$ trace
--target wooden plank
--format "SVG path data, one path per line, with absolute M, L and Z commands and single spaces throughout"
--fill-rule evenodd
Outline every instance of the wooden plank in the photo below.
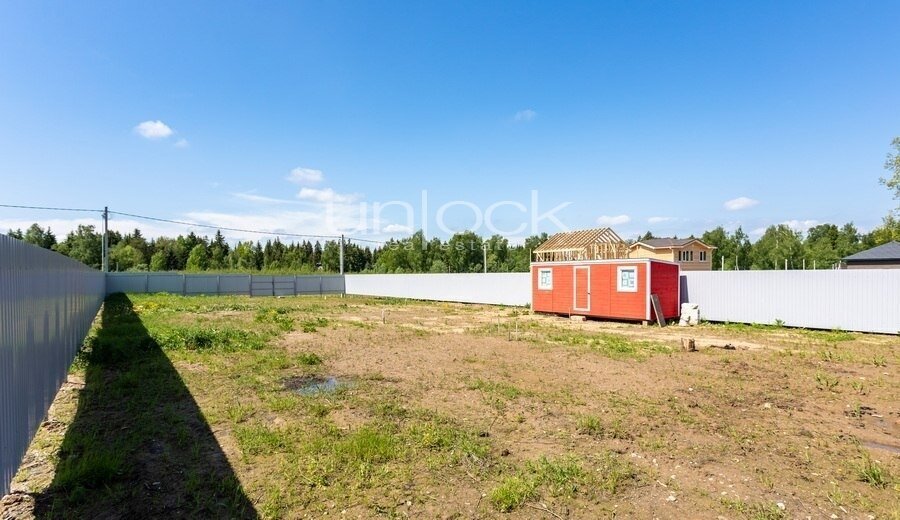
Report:
M 665 320 L 663 316 L 661 305 L 659 298 L 657 294 L 651 294 L 651 302 L 654 313 L 656 317 L 657 324 L 661 327 L 664 327 L 666 324 Z

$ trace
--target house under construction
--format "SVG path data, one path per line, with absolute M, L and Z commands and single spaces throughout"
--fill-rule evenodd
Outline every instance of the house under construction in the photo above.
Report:
M 575 261 L 588 260 L 601 260 L 620 259 L 628 257 L 628 245 L 610 228 L 595 229 L 557 233 L 552 236 L 533 251 L 535 262 Z

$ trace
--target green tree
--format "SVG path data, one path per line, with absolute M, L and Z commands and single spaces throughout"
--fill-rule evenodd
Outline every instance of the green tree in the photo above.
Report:
M 895 199 L 900 200 L 900 137 L 895 137 L 890 145 L 894 148 L 894 152 L 888 154 L 885 162 L 884 167 L 889 173 L 889 176 L 881 178 L 880 182 L 885 185 L 888 189 L 893 191 Z
M 167 269 L 168 260 L 166 250 L 157 250 L 152 256 L 150 262 L 150 271 L 166 271 Z
M 19 229 L 14 230 L 10 229 L 7 234 L 8 236 L 19 240 L 23 240 L 24 238 L 23 232 Z
M 797 268 L 801 265 L 803 256 L 803 244 L 800 233 L 783 224 L 768 227 L 760 239 L 753 245 L 751 256 L 753 269 L 784 269 L 786 260 L 788 268 Z
M 52 249 L 57 243 L 56 238 L 48 226 L 46 231 L 36 223 L 33 223 L 26 231 L 22 237 L 25 242 L 40 247 L 47 249 Z
M 139 250 L 123 241 L 118 243 L 116 246 L 111 248 L 109 252 L 109 257 L 110 269 L 118 271 L 122 271 L 138 269 L 142 266 L 145 271 L 147 267 L 143 255 Z
M 75 231 L 71 232 L 67 235 L 65 240 L 57 245 L 56 250 L 61 253 L 94 268 L 101 268 L 102 244 L 102 236 L 96 232 L 93 225 L 79 225 Z
M 203 271 L 209 269 L 209 254 L 205 245 L 203 244 L 197 244 L 191 251 L 187 259 L 186 268 L 187 271 Z
M 891 214 L 883 218 L 882 225 L 876 228 L 864 238 L 863 245 L 866 247 L 872 247 L 884 244 L 893 241 L 900 241 L 900 219 L 896 218 Z
M 454 234 L 449 240 L 447 244 L 447 263 L 451 272 L 456 272 L 460 273 L 469 272 L 480 272 L 482 269 L 483 243 L 482 238 L 472 231 L 465 231 Z

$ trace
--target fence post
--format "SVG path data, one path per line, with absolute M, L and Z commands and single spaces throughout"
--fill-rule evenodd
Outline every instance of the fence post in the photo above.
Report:
M 182 295 L 186 295 L 186 274 L 183 274 L 182 277 Z

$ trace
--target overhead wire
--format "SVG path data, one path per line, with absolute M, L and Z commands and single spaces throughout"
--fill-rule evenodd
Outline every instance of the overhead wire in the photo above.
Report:
M 128 217 L 151 221 L 202 228 L 241 233 L 246 233 L 270 236 L 285 237 L 340 240 L 342 236 L 338 235 L 300 234 L 301 233 L 278 232 L 236 228 L 169 219 L 116 211 L 108 210 L 108 214 Z M 103 209 L 68 208 L 22 205 L 0 204 L 0 208 L 27 209 L 55 211 L 90 212 L 104 213 Z M 344 236 L 345 240 L 383 245 L 386 242 L 349 236 Z

